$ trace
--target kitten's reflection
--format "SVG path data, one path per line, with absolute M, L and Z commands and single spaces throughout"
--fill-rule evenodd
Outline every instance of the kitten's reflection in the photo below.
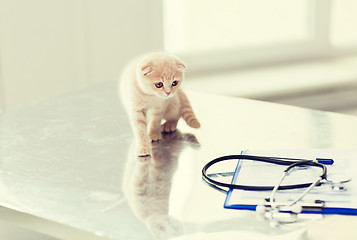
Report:
M 181 234 L 183 230 L 182 224 L 173 217 L 168 215 L 169 207 L 169 197 L 171 189 L 172 178 L 177 168 L 179 156 L 183 149 L 187 147 L 198 148 L 199 144 L 195 136 L 191 134 L 183 134 L 177 130 L 172 133 L 167 133 L 163 135 L 163 140 L 158 143 L 153 143 L 152 157 L 141 158 L 136 156 L 134 149 L 134 142 L 129 151 L 127 163 L 124 176 L 123 186 L 123 190 L 130 204 L 138 218 L 143 221 L 152 233 L 158 239 L 167 239 Z

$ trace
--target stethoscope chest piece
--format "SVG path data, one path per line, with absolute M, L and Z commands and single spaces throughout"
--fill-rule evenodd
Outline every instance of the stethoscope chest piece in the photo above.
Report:
M 324 205 L 323 201 L 318 200 L 308 206 L 304 202 L 303 205 L 299 202 L 305 195 L 322 181 L 326 181 L 327 171 L 326 167 L 322 164 L 314 162 L 308 161 L 302 161 L 289 165 L 284 171 L 280 179 L 273 189 L 271 193 L 270 198 L 265 199 L 265 204 L 257 206 L 256 210 L 259 215 L 270 222 L 272 226 L 279 226 L 280 224 L 284 224 L 297 222 L 297 217 L 302 211 L 308 207 L 311 209 L 317 209 L 321 210 Z M 276 201 L 275 197 L 278 190 L 286 176 L 287 176 L 295 167 L 308 166 L 318 167 L 322 169 L 322 174 L 303 191 L 295 200 L 291 200 L 286 202 L 282 201 Z

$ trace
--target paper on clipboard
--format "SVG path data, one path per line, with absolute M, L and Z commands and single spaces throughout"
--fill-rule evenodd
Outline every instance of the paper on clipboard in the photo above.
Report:
M 333 165 L 327 166 L 327 171 L 328 175 L 332 175 L 345 177 L 347 176 L 352 177 L 352 181 L 344 184 L 345 190 L 341 191 L 333 190 L 329 184 L 325 184 L 319 187 L 316 187 L 302 199 L 302 203 L 310 203 L 317 200 L 325 200 L 325 207 L 319 212 L 304 212 L 307 213 L 339 214 L 353 215 L 357 215 L 357 150 L 342 150 L 320 149 L 310 149 L 308 150 L 260 151 L 246 151 L 241 154 L 251 155 L 281 157 L 302 158 L 306 159 L 327 158 L 333 158 L 335 162 Z M 251 161 L 239 160 L 231 183 L 243 185 L 266 185 L 275 186 L 286 166 L 281 166 L 273 164 Z M 265 198 L 269 198 L 271 191 L 248 191 L 235 189 L 228 191 L 226 200 L 224 206 L 225 208 L 247 210 L 255 210 L 256 206 L 263 203 Z M 317 168 L 307 168 L 306 170 L 302 169 L 295 171 L 282 182 L 286 184 L 305 183 L 314 181 L 321 173 L 321 169 Z M 296 199 L 304 189 L 298 190 L 279 190 L 275 198 L 279 201 L 287 201 Z

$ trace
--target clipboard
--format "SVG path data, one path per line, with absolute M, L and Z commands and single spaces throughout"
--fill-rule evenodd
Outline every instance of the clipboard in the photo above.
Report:
M 332 166 L 327 166 L 327 174 L 333 174 L 336 176 L 349 176 L 353 179 L 344 185 L 344 190 L 340 191 L 333 190 L 329 184 L 324 184 L 319 187 L 316 187 L 302 199 L 301 203 L 308 206 L 312 202 L 316 200 L 321 200 L 325 201 L 325 206 L 321 208 L 307 210 L 303 209 L 302 213 L 311 214 L 328 214 L 351 215 L 357 215 L 357 150 L 343 150 L 321 149 L 311 149 L 307 150 L 287 150 L 255 151 L 245 150 L 240 154 L 263 156 L 285 157 L 310 159 L 323 158 L 333 158 L 335 162 Z M 232 180 L 232 184 L 254 185 L 275 185 L 286 167 L 277 165 L 251 161 L 238 160 Z M 231 189 L 227 192 L 227 196 L 224 204 L 224 208 L 231 209 L 255 211 L 258 204 L 264 204 L 266 198 L 269 198 L 271 191 L 249 191 L 237 189 Z M 298 183 L 302 181 L 307 182 L 319 175 L 311 168 L 304 171 L 297 171 L 296 175 L 291 177 L 287 184 Z M 296 198 L 304 190 L 279 190 L 276 199 L 279 201 L 284 200 L 288 201 Z

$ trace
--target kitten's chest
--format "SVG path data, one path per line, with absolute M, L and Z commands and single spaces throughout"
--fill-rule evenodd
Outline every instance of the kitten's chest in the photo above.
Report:
M 169 102 L 167 99 L 166 101 L 159 99 L 151 99 L 151 100 L 147 102 L 147 104 L 146 108 L 148 112 L 164 112 L 167 108 L 169 104 Z

